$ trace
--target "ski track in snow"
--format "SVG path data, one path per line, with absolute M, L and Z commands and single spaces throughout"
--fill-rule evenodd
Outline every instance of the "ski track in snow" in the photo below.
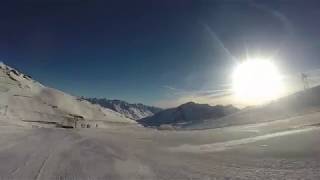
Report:
M 207 144 L 199 145 L 191 145 L 187 144 L 181 145 L 177 147 L 173 147 L 169 148 L 169 150 L 179 152 L 191 152 L 195 153 L 210 152 L 214 152 L 227 150 L 241 145 L 253 143 L 255 142 L 269 139 L 293 134 L 300 133 L 317 130 L 320 130 L 320 127 L 309 127 L 307 128 L 299 129 L 273 133 L 268 134 L 259 136 L 241 139 L 228 141 L 226 142 Z

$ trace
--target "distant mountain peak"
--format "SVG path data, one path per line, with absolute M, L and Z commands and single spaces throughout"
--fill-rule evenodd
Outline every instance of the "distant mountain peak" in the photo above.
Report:
M 161 108 L 150 106 L 145 105 L 141 103 L 129 103 L 125 101 L 119 100 L 117 99 L 111 100 L 104 98 L 83 98 L 94 104 L 98 104 L 103 107 L 108 108 L 117 112 L 124 115 L 126 117 L 134 120 L 138 120 L 147 117 L 151 116 L 158 112 L 162 110 Z
M 208 119 L 218 119 L 238 111 L 238 109 L 232 106 L 225 106 L 221 105 L 211 106 L 207 104 L 198 104 L 194 102 L 188 102 L 175 108 L 167 109 L 155 114 L 154 116 L 148 117 L 137 121 L 145 126 L 154 126 L 159 127 L 163 125 L 170 125 L 174 127 L 182 127 L 189 124 L 201 122 Z
M 187 102 L 183 104 L 179 105 L 179 107 L 190 106 L 197 104 L 196 103 L 191 101 L 189 102 Z

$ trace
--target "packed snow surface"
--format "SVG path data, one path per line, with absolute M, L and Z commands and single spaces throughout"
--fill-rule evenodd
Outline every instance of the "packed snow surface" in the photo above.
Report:
M 319 140 L 320 136 L 319 121 L 320 113 L 314 113 L 307 116 L 302 116 L 294 118 L 260 124 L 228 127 L 224 128 L 196 131 L 160 131 L 136 126 L 132 124 L 106 129 L 72 129 L 46 128 L 36 128 L 18 127 L 0 123 L 0 175 L 2 179 L 22 179 L 26 180 L 37 179 L 82 179 L 139 180 L 144 179 L 148 180 L 197 179 L 201 180 L 224 179 L 320 179 L 320 147 Z
M 136 180 L 145 179 L 149 180 L 212 179 L 320 179 L 320 146 L 319 142 L 320 134 L 320 114 L 317 110 L 319 102 L 317 98 L 318 89 L 314 89 L 301 95 L 291 97 L 274 104 L 274 108 L 267 106 L 267 112 L 260 109 L 246 110 L 234 113 L 221 119 L 214 119 L 214 126 L 219 128 L 203 130 L 163 131 L 137 126 L 133 121 L 110 109 L 106 109 L 83 100 L 54 89 L 46 87 L 33 79 L 1 63 L 0 65 L 0 179 L 22 179 L 26 180 L 53 179 L 61 180 L 74 179 L 125 179 Z M 81 117 L 89 121 L 100 120 L 108 124 L 108 128 L 68 129 L 31 126 L 28 121 L 40 121 L 47 122 L 62 121 L 70 116 Z M 194 104 L 187 104 L 187 108 L 181 108 L 175 116 L 186 120 L 199 114 L 194 112 Z M 279 118 L 293 112 L 299 112 L 295 117 Z M 218 125 L 224 118 L 227 123 L 228 127 Z M 281 111 L 277 111 L 281 106 L 285 106 Z M 191 108 L 193 112 L 183 110 Z M 200 120 L 201 126 L 205 124 Z

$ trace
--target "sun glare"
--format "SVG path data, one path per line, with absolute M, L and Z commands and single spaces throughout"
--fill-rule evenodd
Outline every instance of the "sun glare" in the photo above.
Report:
M 251 60 L 247 60 L 238 65 L 235 69 L 233 73 L 233 91 L 237 99 L 248 103 L 261 104 L 266 102 L 277 98 L 281 96 L 283 92 L 283 86 L 282 77 L 275 64 L 268 60 L 258 59 Z

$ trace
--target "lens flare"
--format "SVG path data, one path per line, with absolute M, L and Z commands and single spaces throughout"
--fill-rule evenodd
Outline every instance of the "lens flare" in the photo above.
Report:
M 233 73 L 233 91 L 236 97 L 237 98 L 243 101 L 247 101 L 249 103 L 261 104 L 274 99 L 279 98 L 282 94 L 284 90 L 283 82 L 282 81 L 282 77 L 275 64 L 268 60 L 258 59 L 251 60 L 247 60 L 238 65 L 235 69 Z

